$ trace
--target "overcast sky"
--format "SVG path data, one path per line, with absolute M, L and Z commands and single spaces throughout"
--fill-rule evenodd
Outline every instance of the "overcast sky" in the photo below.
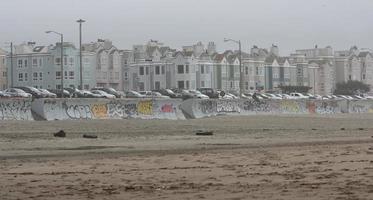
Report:
M 76 0 L 1 0 L 0 9 L 0 47 L 4 47 L 5 42 L 13 41 L 17 43 L 28 41 L 34 41 L 39 44 L 46 45 L 56 42 L 59 38 L 54 35 L 48 35 L 44 33 L 47 29 L 63 33 L 66 41 L 71 41 L 78 45 L 78 25 L 75 21 L 79 18 L 87 20 L 83 27 L 83 43 L 94 41 L 98 38 L 107 38 L 112 40 L 115 46 L 121 49 L 130 49 L 133 44 L 143 44 L 151 39 L 158 40 L 174 48 L 180 48 L 184 45 L 191 45 L 201 40 L 205 45 L 210 41 L 215 41 L 219 50 L 234 49 L 237 45 L 224 43 L 222 38 L 227 37 L 243 41 L 243 50 L 247 51 L 253 45 L 267 48 L 273 43 L 279 46 L 281 55 L 285 55 L 297 49 L 306 48 L 312 48 L 316 43 L 320 47 L 330 45 L 336 50 L 346 49 L 353 45 L 369 48 L 373 48 L 373 0 L 211 0 Z

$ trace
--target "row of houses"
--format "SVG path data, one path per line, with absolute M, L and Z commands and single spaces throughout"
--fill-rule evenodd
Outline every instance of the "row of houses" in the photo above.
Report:
M 267 49 L 254 46 L 247 52 L 242 52 L 242 69 L 240 73 L 240 59 L 238 51 L 217 52 L 216 46 L 212 41 L 205 46 L 201 42 L 188 46 L 184 46 L 179 50 L 173 49 L 155 40 L 151 40 L 143 45 L 134 45 L 132 50 L 120 50 L 114 46 L 110 40 L 100 40 L 82 45 L 82 89 L 90 89 L 94 87 L 111 87 L 118 90 L 155 90 L 163 88 L 195 89 L 205 87 L 228 91 L 238 91 L 240 86 L 240 74 L 242 74 L 242 87 L 245 92 L 264 91 L 279 91 L 281 86 L 287 85 L 308 86 L 312 88 L 310 92 L 325 95 L 332 94 L 337 83 L 355 79 L 373 86 L 373 59 L 372 52 L 368 49 L 359 49 L 355 46 L 348 50 L 334 52 L 330 46 L 323 48 L 314 47 L 310 49 L 298 50 L 286 57 L 280 56 L 278 47 L 274 45 Z M 12 56 L 4 51 L 0 50 L 0 85 L 2 89 L 13 86 L 32 86 L 37 88 L 54 89 L 61 89 L 61 78 L 63 78 L 64 87 L 80 88 L 80 61 L 79 50 L 71 43 L 56 43 L 55 45 L 43 46 L 30 42 L 15 46 Z M 63 45 L 63 59 L 61 62 L 61 45 Z M 61 64 L 64 70 L 61 74 Z

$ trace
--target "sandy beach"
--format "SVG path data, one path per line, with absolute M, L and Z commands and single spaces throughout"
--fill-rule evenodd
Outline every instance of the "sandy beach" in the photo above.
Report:
M 0 122 L 0 200 L 23 199 L 98 199 L 229 199 L 233 200 L 250 199 L 373 199 L 373 115 L 350 115 L 307 115 L 251 116 L 241 117 L 223 116 L 215 118 L 192 120 L 98 120 L 76 121 L 38 121 L 32 122 L 6 121 Z M 195 136 L 197 130 L 215 131 L 213 136 Z M 63 129 L 67 134 L 65 138 L 55 138 L 52 134 Z M 98 139 L 85 139 L 82 134 L 98 135 Z

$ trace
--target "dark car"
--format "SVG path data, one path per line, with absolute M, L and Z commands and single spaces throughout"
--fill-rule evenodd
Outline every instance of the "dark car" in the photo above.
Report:
M 43 98 L 44 96 L 39 90 L 33 87 L 25 86 L 22 86 L 18 87 L 13 87 L 19 89 L 20 89 L 27 93 L 31 94 L 33 98 Z
M 180 93 L 176 93 L 174 92 L 170 89 L 162 89 L 158 90 L 154 90 L 154 92 L 158 92 L 163 95 L 165 96 L 169 96 L 171 98 L 182 98 L 182 95 Z
M 83 98 L 85 97 L 83 92 L 81 92 L 83 91 L 75 88 L 63 88 L 69 92 L 71 97 L 76 98 Z
M 112 88 L 94 87 L 96 88 L 92 88 L 91 90 L 93 91 L 94 90 L 100 90 L 112 95 L 113 95 L 117 98 L 121 98 L 121 94 L 119 92 Z
M 210 98 L 217 98 L 215 99 L 219 98 L 219 93 L 211 88 L 198 88 L 197 90 L 201 92 L 203 94 L 209 97 Z
M 61 98 L 62 97 L 61 92 L 61 90 L 59 89 L 48 89 L 48 91 L 57 95 L 57 98 Z M 63 97 L 68 98 L 70 97 L 70 93 L 66 90 L 64 88 L 63 93 Z

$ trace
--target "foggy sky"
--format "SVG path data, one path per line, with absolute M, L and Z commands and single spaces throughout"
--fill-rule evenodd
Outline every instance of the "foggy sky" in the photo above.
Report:
M 245 52 L 253 45 L 267 48 L 273 43 L 279 46 L 281 55 L 286 55 L 298 49 L 311 48 L 316 44 L 320 47 L 331 45 L 334 50 L 348 49 L 352 44 L 361 47 L 373 48 L 373 0 L 224 0 L 101 0 L 1 0 L 0 7 L 0 47 L 4 48 L 6 42 L 12 41 L 18 43 L 34 40 L 37 44 L 46 45 L 54 43 L 60 39 L 55 35 L 45 34 L 45 30 L 52 30 L 63 33 L 66 41 L 74 42 L 78 46 L 78 25 L 75 21 L 80 18 L 87 20 L 83 27 L 83 43 L 89 42 L 107 38 L 112 40 L 114 45 L 121 49 L 131 49 L 133 44 L 143 44 L 151 39 L 158 40 L 174 48 L 180 49 L 184 45 L 191 45 L 201 40 L 205 45 L 210 41 L 214 41 L 220 51 L 227 49 L 236 49 L 237 45 L 224 43 L 222 38 L 226 37 L 242 41 Z

